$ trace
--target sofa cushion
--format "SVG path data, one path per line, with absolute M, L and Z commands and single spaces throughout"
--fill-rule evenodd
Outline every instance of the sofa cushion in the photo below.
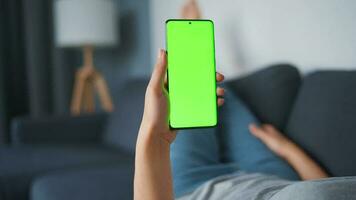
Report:
M 281 129 L 284 128 L 286 120 L 300 85 L 300 75 L 297 69 L 293 66 L 286 64 L 275 65 L 247 76 L 243 78 L 229 81 L 227 83 L 241 98 L 252 110 L 262 122 L 273 124 Z M 129 152 L 134 152 L 136 141 L 138 131 L 142 117 L 145 91 L 148 81 L 144 79 L 133 80 L 127 83 L 118 91 L 117 98 L 114 100 L 116 108 L 109 118 L 104 137 L 105 143 L 122 149 Z
M 286 64 L 279 64 L 264 69 L 242 78 L 228 82 L 228 83 L 238 95 L 257 117 L 261 122 L 272 124 L 281 130 L 285 128 L 286 121 L 292 107 L 300 85 L 301 77 L 296 67 Z
M 56 145 L 61 144 L 98 144 L 102 136 L 102 133 L 107 122 L 108 114 L 104 113 L 97 114 L 87 114 L 79 116 L 69 116 L 65 115 L 61 116 L 46 116 L 38 118 L 34 118 L 30 116 L 22 117 L 18 117 L 12 120 L 11 127 L 11 143 L 16 145 L 31 144 L 52 144 Z
M 356 87 L 356 71 L 323 71 L 313 73 L 305 77 L 294 107 L 289 119 L 286 131 L 287 135 L 308 152 L 311 156 L 322 164 L 331 175 L 338 176 L 356 175 L 356 157 L 354 154 L 356 150 L 356 94 L 354 90 Z
M 148 85 L 148 80 L 144 79 L 140 79 L 136 80 L 133 80 L 127 83 L 119 90 L 117 95 L 113 95 L 117 97 L 114 101 L 115 103 L 115 109 L 109 118 L 107 126 L 104 135 L 104 142 L 109 145 L 119 148 L 129 153 L 133 153 L 135 149 L 136 140 L 140 124 L 142 117 L 144 105 L 144 99 L 147 83 Z
M 85 200 L 115 200 L 119 199 L 126 200 L 133 199 L 133 164 L 118 164 L 109 166 L 97 168 L 89 168 L 85 169 L 60 172 L 56 172 L 37 178 L 34 182 L 31 189 L 31 194 L 30 196 L 32 200 Z
M 108 148 L 95 145 L 81 145 L 72 146 L 56 145 L 38 145 L 34 146 L 30 145 L 24 145 L 20 147 L 4 147 L 0 148 L 0 187 L 1 195 L 6 199 L 27 199 L 28 196 L 29 186 L 33 178 L 53 170 L 61 170 L 77 168 L 81 168 L 87 166 L 100 166 L 113 163 L 133 163 L 133 157 Z

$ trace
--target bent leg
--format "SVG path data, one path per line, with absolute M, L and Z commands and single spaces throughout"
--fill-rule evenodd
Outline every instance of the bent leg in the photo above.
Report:
M 218 176 L 234 172 L 237 169 L 233 166 L 226 164 L 221 164 L 219 161 L 220 157 L 219 148 L 216 136 L 217 128 L 207 128 L 201 129 L 180 130 L 176 139 L 171 146 L 171 156 L 174 185 L 175 196 L 179 197 L 192 191 L 205 182 Z
M 240 99 L 227 88 L 225 95 L 225 104 L 222 108 L 221 113 L 223 123 L 221 137 L 221 142 L 224 159 L 227 162 L 236 163 L 242 171 L 258 172 L 275 175 L 288 179 L 294 180 L 298 179 L 298 176 L 292 168 L 282 159 L 276 155 L 266 146 L 259 140 L 249 133 L 248 125 L 252 123 L 258 123 L 258 121 L 254 115 Z

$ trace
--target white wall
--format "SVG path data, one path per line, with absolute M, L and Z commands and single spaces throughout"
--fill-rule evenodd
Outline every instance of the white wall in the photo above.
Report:
M 267 1 L 259 0 L 199 0 L 204 18 L 212 18 L 215 23 L 217 68 L 230 78 L 254 70 L 266 65 L 278 62 L 288 62 L 296 64 L 304 73 L 317 69 L 328 69 L 332 68 L 347 69 L 356 68 L 356 0 L 271 0 Z M 184 0 L 151 0 L 151 20 L 152 24 L 151 43 L 155 51 L 159 47 L 164 47 L 165 36 L 164 23 L 167 18 L 175 18 L 179 16 L 179 9 Z

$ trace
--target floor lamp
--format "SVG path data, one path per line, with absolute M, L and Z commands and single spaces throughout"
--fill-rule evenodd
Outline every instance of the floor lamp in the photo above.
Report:
M 57 46 L 62 47 L 80 47 L 83 51 L 83 64 L 78 70 L 75 77 L 75 81 L 71 103 L 71 114 L 78 115 L 84 112 L 95 112 L 95 94 L 98 94 L 99 100 L 104 111 L 111 112 L 114 108 L 107 84 L 103 76 L 95 69 L 93 60 L 94 50 L 95 47 L 105 47 L 117 45 L 118 39 L 118 25 L 117 21 L 118 17 L 117 9 L 111 0 L 55 0 L 55 37 Z

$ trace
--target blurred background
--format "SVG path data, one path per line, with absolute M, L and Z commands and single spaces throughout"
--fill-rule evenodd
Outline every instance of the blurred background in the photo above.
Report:
M 123 150 L 123 158 L 128 153 L 131 160 L 134 149 L 137 128 L 140 121 L 144 89 L 153 66 L 158 48 L 165 48 L 165 21 L 170 18 L 179 18 L 185 0 L 0 0 L 0 141 L 1 151 L 0 166 L 5 162 L 7 167 L 0 168 L 3 177 L 12 173 L 16 175 L 0 181 L 0 200 L 2 194 L 9 199 L 28 198 L 28 184 L 43 171 L 80 165 L 87 166 L 87 162 L 100 163 L 110 160 L 114 163 L 130 163 L 129 169 L 133 169 L 132 162 L 117 160 L 117 149 Z M 250 0 L 198 0 L 198 5 L 203 18 L 213 19 L 215 25 L 217 69 L 230 80 L 244 76 L 273 64 L 284 63 L 292 63 L 303 75 L 321 69 L 342 70 L 356 69 L 356 0 L 301 0 L 295 1 L 273 0 L 266 1 Z M 15 166 L 26 165 L 26 180 L 19 180 L 17 171 L 8 171 Z M 13 193 L 1 191 L 5 184 L 14 188 L 22 188 Z M 107 145 L 104 153 L 92 153 Z M 90 146 L 90 150 L 80 149 L 83 144 Z M 47 159 L 59 158 L 49 165 Z M 111 148 L 116 149 L 112 155 L 106 151 Z M 78 156 L 66 161 L 69 154 Z M 17 161 L 22 156 L 30 161 Z M 74 150 L 65 149 L 69 143 Z M 38 159 L 46 163 L 42 165 L 37 163 Z M 26 146 L 25 150 L 19 151 L 19 147 Z M 35 167 L 31 172 L 29 162 Z M 49 151 L 48 146 L 58 148 Z
M 70 103 L 73 88 L 75 72 L 82 63 L 82 55 L 79 48 L 60 48 L 55 45 L 54 1 L 42 0 L 32 0 L 28 1 L 16 0 L 1 0 L 0 7 L 0 79 L 0 133 L 1 137 L 0 143 L 7 143 L 9 139 L 6 133 L 9 129 L 9 123 L 13 117 L 27 115 L 35 117 L 66 114 L 70 113 Z M 134 1 L 130 0 L 114 0 L 113 5 L 118 12 L 116 23 L 118 27 L 117 37 L 119 42 L 111 47 L 95 50 L 95 64 L 107 81 L 109 88 L 113 91 L 129 78 L 149 75 L 151 68 L 150 28 L 149 1 L 145 0 Z
M 309 72 L 319 68 L 354 68 L 356 61 L 356 33 L 355 12 L 356 4 L 353 0 L 338 1 L 334 0 L 292 1 L 273 0 L 268 2 L 237 0 L 224 0 L 220 1 L 203 0 L 199 2 L 203 18 L 213 19 L 215 23 L 216 41 L 217 68 L 229 78 L 235 77 L 263 67 L 269 64 L 281 62 L 295 63 L 302 72 Z M 81 50 L 77 48 L 60 48 L 55 44 L 54 1 L 34 0 L 29 1 L 13 0 L 1 0 L 0 34 L 0 68 L 1 72 L 0 109 L 0 142 L 4 143 L 9 140 L 6 133 L 9 129 L 9 123 L 13 117 L 24 115 L 37 116 L 66 114 L 70 112 L 70 101 L 72 94 L 75 72 L 82 62 Z M 165 34 L 164 23 L 166 19 L 179 17 L 184 0 L 172 0 L 168 1 L 160 0 L 113 0 L 114 6 L 118 12 L 116 21 L 118 29 L 117 35 L 118 43 L 108 48 L 96 49 L 95 54 L 95 65 L 105 78 L 111 91 L 130 78 L 148 76 L 155 59 L 155 55 L 158 48 L 164 48 Z
M 330 0 L 303 0 L 293 1 L 273 0 L 266 2 L 255 0 L 223 0 L 219 1 L 205 0 L 199 0 L 199 4 L 203 18 L 212 19 L 215 23 L 216 50 L 217 68 L 230 78 L 264 67 L 269 64 L 279 62 L 287 62 L 297 65 L 302 72 L 309 72 L 317 69 L 344 68 L 349 69 L 354 67 L 356 62 L 355 52 L 356 48 L 355 43 L 356 24 L 354 20 L 355 15 L 356 2 L 349 0 L 342 1 Z M 151 0 L 152 42 L 153 49 L 164 45 L 164 26 L 163 21 L 167 18 L 173 18 L 180 15 L 179 8 L 182 4 L 181 0 L 164 1 L 160 0 Z

